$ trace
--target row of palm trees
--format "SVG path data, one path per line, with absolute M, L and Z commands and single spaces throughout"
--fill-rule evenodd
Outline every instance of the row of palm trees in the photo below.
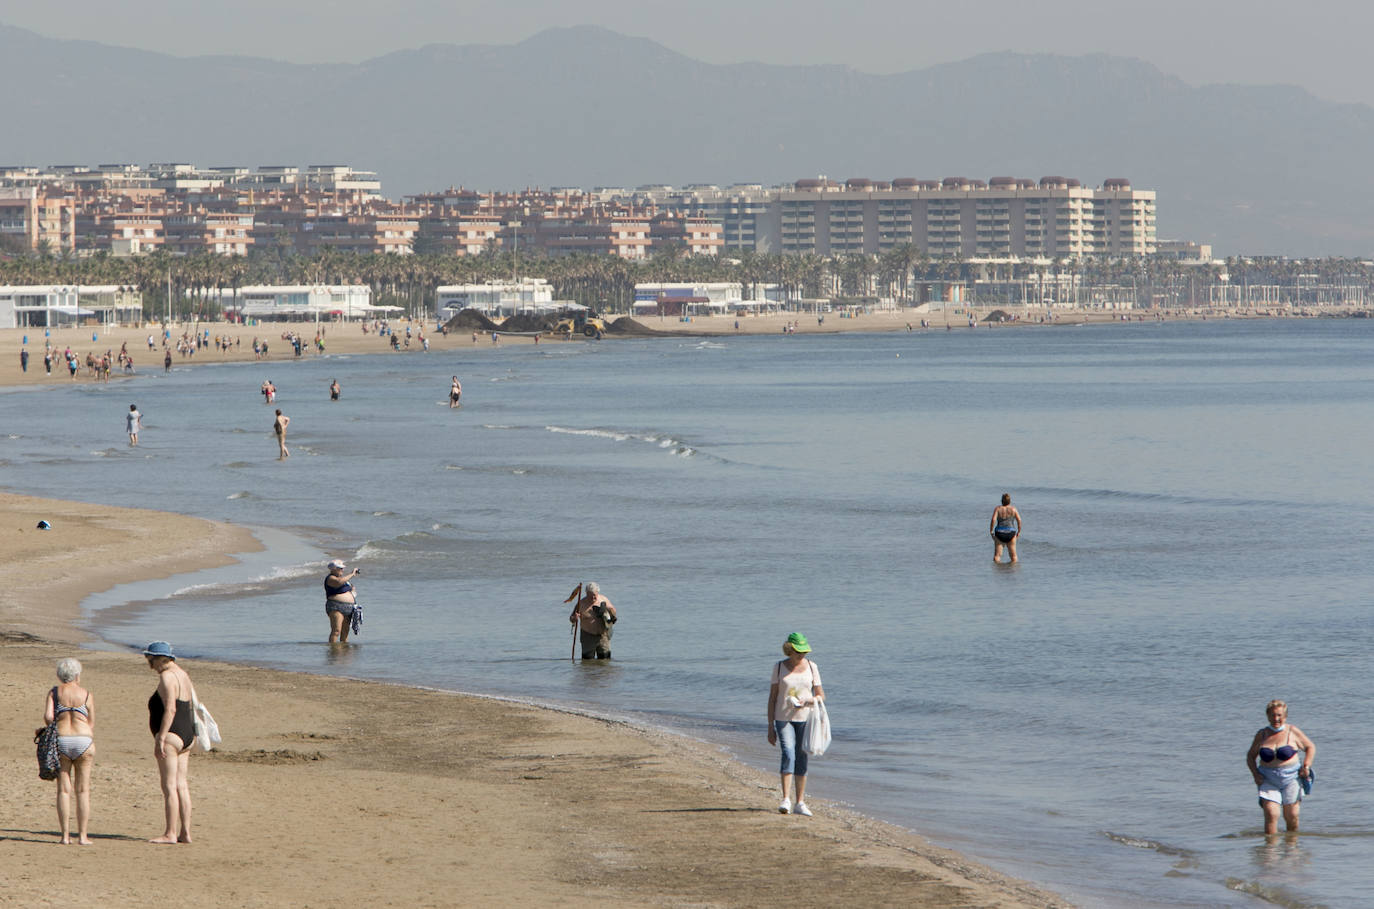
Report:
M 173 315 L 212 315 L 215 309 L 206 301 L 210 291 L 227 292 L 258 284 L 367 284 L 378 303 L 404 306 L 409 313 L 435 312 L 435 289 L 440 285 L 478 283 L 520 276 L 544 278 L 553 285 L 555 296 L 609 312 L 629 311 L 636 283 L 738 281 L 748 289 L 761 284 L 778 284 L 788 297 L 839 298 L 891 297 L 904 302 L 920 302 L 943 292 L 942 285 L 991 279 L 1009 285 L 1036 281 L 1079 288 L 1130 287 L 1138 302 L 1156 300 L 1171 293 L 1178 302 L 1206 301 L 1208 286 L 1332 284 L 1374 285 L 1374 266 L 1367 262 L 1335 258 L 1296 260 L 1273 257 L 1191 266 L 1163 257 L 1061 259 L 1049 262 L 986 263 L 950 257 L 932 258 L 910 243 L 877 255 L 834 256 L 761 254 L 750 250 L 729 250 L 719 256 L 690 256 L 681 248 L 663 250 L 640 262 L 607 255 L 546 256 L 536 251 L 489 250 L 480 255 L 424 254 L 401 256 L 324 250 L 312 256 L 294 255 L 280 249 L 256 251 L 247 257 L 209 254 L 178 256 L 160 250 L 142 257 L 21 255 L 0 259 L 0 285 L 82 284 L 131 286 L 141 292 L 149 315 L 166 312 L 169 283 Z

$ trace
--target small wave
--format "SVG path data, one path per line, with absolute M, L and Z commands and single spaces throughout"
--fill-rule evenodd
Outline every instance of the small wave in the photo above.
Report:
M 634 437 L 631 433 L 618 431 L 595 429 L 582 429 L 554 426 L 545 426 L 546 431 L 555 433 L 612 439 L 616 441 L 626 441 Z
M 417 540 L 429 539 L 433 538 L 433 534 L 426 531 L 413 531 L 401 535 L 396 538 L 398 542 L 403 541 L 407 542 Z
M 229 495 L 225 498 L 232 500 L 238 499 L 255 498 L 254 494 L 248 491 L 240 491 Z
M 7 435 L 7 438 L 11 440 L 17 440 L 22 438 L 22 435 L 12 433 Z
M 525 475 L 530 471 L 526 468 L 516 468 L 511 470 L 512 475 L 522 476 Z
M 442 469 L 447 470 L 462 470 L 467 469 L 460 465 L 444 465 Z
M 247 468 L 253 466 L 252 462 L 240 461 L 234 461 L 223 465 L 227 468 L 238 469 Z
M 312 575 L 320 569 L 312 563 L 300 564 L 276 567 L 266 574 L 244 579 L 187 585 L 171 592 L 163 599 L 169 599 L 190 594 L 245 594 L 263 590 L 278 583 Z
M 118 449 L 108 448 L 107 449 L 90 451 L 90 454 L 95 457 L 108 457 L 118 453 Z
M 392 511 L 374 511 L 370 514 L 375 517 L 390 517 L 397 516 L 397 513 Z
M 1271 904 L 1289 909 L 1316 909 L 1324 904 L 1306 902 L 1283 887 L 1229 877 L 1226 881 L 1226 887 L 1230 890 L 1250 895 Z
M 512 430 L 519 429 L 520 427 L 504 424 L 482 424 L 480 428 L 491 430 Z
M 1110 831 L 1103 831 L 1102 835 L 1113 842 L 1133 848 L 1152 850 L 1165 855 L 1178 856 L 1191 856 L 1191 851 L 1146 838 L 1114 833 Z

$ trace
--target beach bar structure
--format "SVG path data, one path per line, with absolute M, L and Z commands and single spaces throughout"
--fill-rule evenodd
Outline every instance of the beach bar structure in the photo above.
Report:
M 668 315 L 689 316 L 695 314 L 721 313 L 739 309 L 745 305 L 743 298 L 743 285 L 739 282 L 703 282 L 691 283 L 672 282 L 668 283 L 639 283 L 635 285 L 634 313 L 641 315 Z
M 397 306 L 379 306 L 371 304 L 371 288 L 366 285 L 254 285 L 235 289 L 223 288 L 209 290 L 208 296 L 218 300 L 224 312 L 238 317 L 271 320 L 355 320 L 381 318 L 403 310 Z
M 554 301 L 552 287 L 546 279 L 525 278 L 513 281 L 441 286 L 435 288 L 439 318 L 446 319 L 465 309 L 470 309 L 494 316 L 507 316 L 519 314 L 555 312 L 565 308 Z
M 64 325 L 93 324 L 108 325 L 141 323 L 143 313 L 142 294 L 130 287 L 119 285 L 20 285 L 16 286 L 0 286 L 0 328 L 59 327 Z

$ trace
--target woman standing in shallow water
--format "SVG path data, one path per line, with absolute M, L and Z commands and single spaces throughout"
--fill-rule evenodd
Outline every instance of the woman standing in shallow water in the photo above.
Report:
M 1246 756 L 1247 766 L 1258 788 L 1259 803 L 1264 815 L 1265 835 L 1276 834 L 1280 810 L 1290 833 L 1299 830 L 1300 803 L 1305 791 L 1310 791 L 1316 747 L 1302 731 L 1287 722 L 1287 706 L 1284 701 L 1275 699 L 1265 706 L 1269 724 L 1256 732 Z M 1299 761 L 1298 752 L 1303 752 L 1303 758 Z
M 158 687 L 148 701 L 150 730 L 154 737 L 154 756 L 157 763 L 164 802 L 165 832 L 148 842 L 156 844 L 190 843 L 192 808 L 188 776 L 190 748 L 194 741 L 194 722 L 193 715 L 194 687 L 186 671 L 177 664 L 171 645 L 165 641 L 151 642 L 143 652 L 149 665 L 159 676 Z
M 1022 528 L 1021 516 L 1016 508 L 1011 505 L 1011 496 L 1005 493 L 1001 496 L 1001 504 L 996 507 L 990 520 L 989 530 L 994 539 L 995 544 L 993 562 L 1000 562 L 1003 546 L 1007 549 L 1010 563 L 1018 562 L 1016 543 Z

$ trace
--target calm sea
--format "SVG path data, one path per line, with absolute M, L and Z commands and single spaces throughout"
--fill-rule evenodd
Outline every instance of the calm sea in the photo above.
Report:
M 634 340 L 199 367 L 109 384 L 0 392 L 0 455 L 8 488 L 33 494 L 184 512 L 258 527 L 269 550 L 230 569 L 116 591 L 87 603 L 90 628 L 117 645 L 166 638 L 189 655 L 518 697 L 648 721 L 721 744 L 761 770 L 776 767 L 762 720 L 769 670 L 788 631 L 808 634 L 829 695 L 836 746 L 814 764 L 810 792 L 904 825 L 1088 906 L 1355 906 L 1374 894 L 1374 805 L 1350 768 L 1374 751 L 1368 687 L 1372 564 L 1360 531 L 1374 511 L 1374 321 L 1167 323 L 862 335 Z M 1273 696 L 1319 745 L 1318 778 L 1298 840 L 1266 843 L 1243 755 Z M 585 579 L 597 580 L 621 612 L 611 664 L 572 664 L 564 596 Z M 363 635 L 343 654 L 327 649 L 320 583 L 326 553 L 362 565 Z M 1025 517 L 1021 565 L 994 568 L 986 525 L 1004 490 Z M 258 385 L 269 377 L 280 387 L 294 457 L 279 464 Z M 142 448 L 126 448 L 123 414 L 133 402 L 146 414 Z M 443 400 L 452 374 L 464 379 L 464 407 L 452 413 Z M 327 400 L 332 377 L 344 387 L 340 403 Z

